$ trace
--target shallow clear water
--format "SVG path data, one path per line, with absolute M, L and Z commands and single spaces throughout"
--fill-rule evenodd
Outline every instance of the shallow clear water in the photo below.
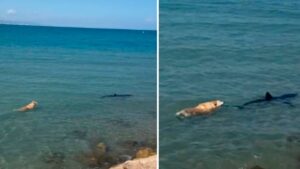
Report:
M 295 1 L 274 2 L 264 1 L 197 1 L 193 0 L 181 1 L 160 0 L 160 169 L 178 168 L 183 169 L 195 168 L 202 169 L 247 169 L 258 165 L 266 169 L 298 169 L 300 165 L 299 159 L 300 155 L 300 96 L 290 100 L 294 107 L 282 103 L 277 101 L 269 103 L 255 104 L 241 110 L 234 106 L 263 97 L 267 90 L 276 96 L 287 93 L 300 92 L 300 32 L 299 28 L 300 24 L 300 3 Z M 225 105 L 209 117 L 195 117 L 181 121 L 175 118 L 175 113 L 184 108 L 193 106 L 214 99 L 224 100 Z
M 92 145 L 96 142 L 103 142 L 108 146 L 110 151 L 118 155 L 125 155 L 127 150 L 123 143 L 132 141 L 145 142 L 153 142 L 156 138 L 156 31 L 141 31 L 119 30 L 63 28 L 0 25 L 0 151 L 0 169 L 14 169 L 18 168 L 27 169 L 69 168 L 76 169 L 89 167 L 79 161 L 77 157 L 93 150 Z M 39 105 L 36 110 L 24 113 L 14 112 L 13 110 L 28 103 L 33 99 L 38 101 Z M 124 98 L 101 98 L 101 96 L 115 93 L 124 94 L 132 94 L 132 97 Z M 63 154 L 53 158 L 59 162 L 50 162 L 48 154 Z

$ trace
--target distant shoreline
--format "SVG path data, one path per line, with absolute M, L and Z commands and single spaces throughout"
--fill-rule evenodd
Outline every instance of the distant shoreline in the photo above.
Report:
M 1 23 L 1 20 L 0 23 L 0 27 L 1 25 L 8 26 L 20 26 L 37 27 L 46 27 L 57 28 L 61 28 L 78 29 L 86 29 L 103 30 L 108 30 L 125 31 L 142 31 L 157 32 L 157 30 L 145 29 L 134 29 L 118 28 L 104 28 L 88 27 L 84 27 L 68 26 L 61 26 L 45 25 L 39 25 L 27 24 L 23 23 L 25 24 L 9 23 Z

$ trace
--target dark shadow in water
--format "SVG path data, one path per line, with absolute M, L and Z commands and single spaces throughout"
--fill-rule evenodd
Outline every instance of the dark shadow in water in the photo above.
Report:
M 105 95 L 100 98 L 125 98 L 133 96 L 134 95 L 128 94 L 117 94 L 115 93 L 111 95 Z

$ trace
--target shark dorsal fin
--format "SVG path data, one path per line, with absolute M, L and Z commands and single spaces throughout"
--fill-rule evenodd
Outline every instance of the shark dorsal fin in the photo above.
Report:
M 265 97 L 266 100 L 271 100 L 273 98 L 271 94 L 268 92 L 266 92 Z

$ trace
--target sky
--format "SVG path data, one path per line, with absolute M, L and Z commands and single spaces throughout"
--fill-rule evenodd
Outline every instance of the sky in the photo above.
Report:
M 23 24 L 37 25 L 54 26 L 75 27 L 104 28 L 131 29 L 139 29 L 156 30 L 157 19 L 156 0 L 0 0 L 0 22 L 8 23 Z

